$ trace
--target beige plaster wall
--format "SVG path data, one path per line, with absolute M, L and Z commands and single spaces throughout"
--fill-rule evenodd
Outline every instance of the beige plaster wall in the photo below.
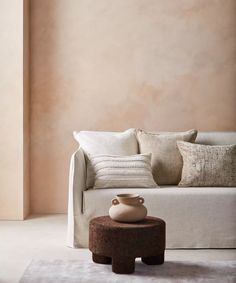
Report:
M 29 213 L 29 188 L 27 164 L 29 160 L 28 156 L 28 148 L 24 148 L 24 142 L 30 138 L 25 126 L 28 122 L 26 116 L 28 105 L 28 92 L 27 87 L 28 81 L 23 82 L 23 69 L 27 70 L 27 64 L 24 65 L 25 56 L 23 56 L 24 48 L 24 37 L 27 32 L 27 23 L 23 23 L 24 14 L 28 13 L 26 8 L 28 4 L 27 1 L 19 0 L 1 0 L 0 3 L 0 92 L 0 111 L 1 115 L 0 132 L 0 219 L 22 219 Z
M 132 127 L 140 127 L 153 130 L 186 130 L 192 128 L 207 131 L 236 131 L 236 0 L 230 0 L 100 0 L 55 0 L 45 1 L 31 0 L 31 7 L 31 199 L 33 212 L 65 212 L 67 205 L 68 168 L 70 155 L 77 146 L 72 138 L 72 130 L 122 130 Z

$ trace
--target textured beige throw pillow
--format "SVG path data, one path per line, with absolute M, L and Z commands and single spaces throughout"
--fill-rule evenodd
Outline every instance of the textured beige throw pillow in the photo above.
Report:
M 89 159 L 88 164 L 90 171 L 93 171 L 95 181 L 94 184 L 94 188 L 113 188 L 117 187 L 121 188 L 136 187 L 157 187 L 152 175 L 151 168 L 151 154 L 137 154 L 139 155 L 125 156 L 101 155 L 90 155 Z
M 227 145 L 213 146 L 207 145 L 193 144 L 185 142 L 177 142 L 180 152 L 183 158 L 183 166 L 181 182 L 180 181 L 179 186 L 236 186 L 236 145 Z
M 160 133 L 149 133 L 141 130 L 137 130 L 137 135 L 139 146 L 140 153 L 152 153 L 152 170 L 155 182 L 159 185 L 177 185 L 181 178 L 181 173 L 183 164 L 182 162 L 182 158 L 179 152 L 176 142 L 179 140 L 191 142 L 195 141 L 197 134 L 197 130 L 191 130 L 186 132 Z

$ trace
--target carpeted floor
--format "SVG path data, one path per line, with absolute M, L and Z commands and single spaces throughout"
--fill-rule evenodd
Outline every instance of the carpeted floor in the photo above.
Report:
M 200 282 L 229 283 L 236 283 L 236 261 L 210 261 L 206 262 L 194 261 L 166 261 L 164 265 L 154 266 L 150 266 L 143 264 L 140 260 L 136 260 L 135 273 L 128 275 L 120 275 L 114 274 L 111 270 L 111 265 L 106 265 L 96 264 L 91 261 L 82 261 L 68 260 L 70 261 L 56 260 L 49 261 L 41 260 L 34 260 L 27 268 L 20 282 L 21 283 L 93 283 L 114 283 L 130 283 L 128 282 L 137 283 L 150 283 L 148 282 L 167 283 L 177 282 L 179 283 L 192 282 L 196 283 Z

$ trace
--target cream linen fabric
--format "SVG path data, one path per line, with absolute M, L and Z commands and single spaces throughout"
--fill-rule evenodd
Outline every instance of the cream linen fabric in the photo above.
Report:
M 197 130 L 191 130 L 186 132 L 166 133 L 149 133 L 138 129 L 137 136 L 139 145 L 140 153 L 152 153 L 152 170 L 155 182 L 159 185 L 174 185 L 178 184 L 181 178 L 181 173 L 183 164 L 182 162 L 182 158 L 177 147 L 176 141 L 180 140 L 185 141 L 194 142 L 196 138 L 197 134 Z
M 122 187 L 126 188 L 131 187 L 141 187 L 145 188 L 150 187 L 157 187 L 152 175 L 151 166 L 151 154 L 139 154 L 137 155 L 128 156 L 100 155 L 89 155 L 89 157 L 87 165 L 89 170 L 87 171 L 91 172 L 95 180 L 94 184 L 94 188 L 109 188 Z
M 136 137 L 135 133 L 135 129 L 129 129 L 123 132 L 113 132 L 91 131 L 82 131 L 78 132 L 74 131 L 73 133 L 75 140 L 79 143 L 83 150 L 87 154 L 99 154 L 122 155 L 133 155 L 138 153 L 138 146 Z
M 166 239 L 166 248 L 236 248 L 236 224 L 235 220 L 236 210 L 236 187 L 197 187 L 179 188 L 175 186 L 159 188 L 128 188 L 126 189 L 122 188 L 91 190 L 86 190 L 86 165 L 83 151 L 80 147 L 71 157 L 69 183 L 68 220 L 67 241 L 67 245 L 71 247 L 88 247 L 88 233 L 89 221 L 93 218 L 102 215 L 107 215 L 111 204 L 111 199 L 116 195 L 120 193 L 137 193 L 144 197 L 145 201 L 144 205 L 148 208 L 148 215 L 164 218 L 167 224 Z M 207 144 L 223 143 L 228 144 L 236 143 L 236 132 L 199 132 L 197 139 L 198 142 L 203 142 Z
M 138 153 L 138 145 L 135 132 L 135 129 L 129 129 L 123 132 L 113 132 L 91 131 L 82 131 L 73 133 L 75 140 L 79 143 L 83 150 L 86 158 L 86 162 L 88 162 L 89 156 L 91 154 L 98 154 L 121 155 L 133 155 Z M 94 178 L 93 173 L 89 171 L 90 167 L 87 167 L 87 172 L 86 187 L 88 188 L 93 187 L 94 183 Z
M 183 158 L 183 162 L 182 177 L 179 186 L 236 186 L 236 145 L 222 145 L 216 146 L 195 144 L 187 143 L 189 142 L 178 141 L 177 144 L 181 154 Z
M 199 132 L 195 141 L 196 144 L 215 145 L 223 145 L 236 144 L 236 132 Z
M 236 188 L 228 187 L 224 188 L 218 187 L 192 187 L 188 188 L 170 187 L 166 186 L 158 189 L 147 189 L 139 188 L 125 189 L 125 193 L 136 193 L 142 196 L 145 200 L 144 205 L 147 207 L 148 215 L 163 218 L 167 224 L 166 243 L 167 248 L 231 248 L 236 247 L 236 223 L 235 219 L 236 211 Z M 111 204 L 111 199 L 116 195 L 124 192 L 124 188 L 114 189 L 88 190 L 84 192 L 84 217 L 89 219 L 99 215 L 107 215 Z M 85 237 L 88 238 L 88 233 Z M 96 203 L 100 205 L 93 205 Z

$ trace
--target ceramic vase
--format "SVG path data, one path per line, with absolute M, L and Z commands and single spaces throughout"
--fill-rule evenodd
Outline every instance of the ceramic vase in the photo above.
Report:
M 137 194 L 120 194 L 115 197 L 117 198 L 112 199 L 112 205 L 110 209 L 109 210 L 109 214 L 112 219 L 116 221 L 123 222 L 127 222 L 129 223 L 136 222 L 140 221 L 145 218 L 147 214 L 147 210 L 145 206 L 143 205 L 144 201 L 144 199 Z

